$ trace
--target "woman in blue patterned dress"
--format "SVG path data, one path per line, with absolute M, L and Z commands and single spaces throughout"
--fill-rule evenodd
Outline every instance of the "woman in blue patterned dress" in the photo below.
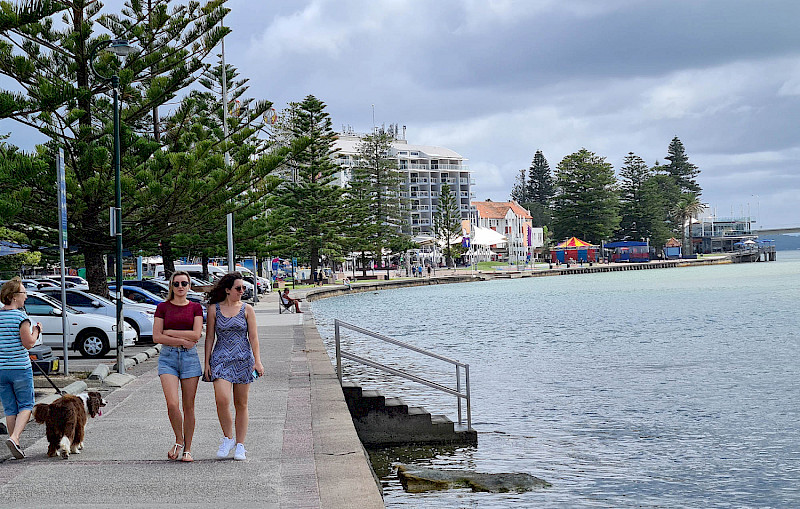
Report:
M 216 283 L 209 296 L 209 306 L 207 320 L 207 335 L 205 345 L 205 379 L 213 381 L 218 418 L 223 432 L 223 437 L 217 454 L 217 458 L 226 458 L 235 445 L 234 460 L 246 460 L 246 453 L 244 443 L 249 421 L 248 406 L 249 385 L 254 379 L 253 374 L 254 370 L 260 377 L 265 373 L 260 358 L 259 346 L 254 309 L 240 300 L 244 291 L 244 280 L 240 273 L 234 272 L 225 275 Z M 234 425 L 230 411 L 231 393 L 235 410 L 235 440 L 233 435 Z

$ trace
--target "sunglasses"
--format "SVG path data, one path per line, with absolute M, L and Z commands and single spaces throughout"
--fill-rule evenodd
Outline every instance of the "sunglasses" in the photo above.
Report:
M 238 286 L 233 287 L 233 289 L 238 291 L 240 292 L 244 291 L 244 287 L 240 285 Z
M 176 281 L 172 283 L 173 287 L 177 288 L 180 286 L 185 287 L 189 286 L 190 283 L 187 281 Z

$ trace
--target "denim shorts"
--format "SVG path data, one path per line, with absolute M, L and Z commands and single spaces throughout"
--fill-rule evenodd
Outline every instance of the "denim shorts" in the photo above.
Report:
M 34 391 L 32 370 L 29 367 L 20 369 L 0 369 L 0 396 L 6 417 L 16 415 L 25 410 L 32 410 L 34 406 Z
M 189 349 L 183 347 L 169 346 L 163 346 L 159 355 L 158 370 L 158 375 L 167 374 L 176 376 L 180 379 L 183 379 L 202 376 L 202 367 L 199 358 L 196 346 Z

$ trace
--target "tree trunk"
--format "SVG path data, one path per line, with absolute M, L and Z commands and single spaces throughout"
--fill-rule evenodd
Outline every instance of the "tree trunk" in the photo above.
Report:
M 161 240 L 160 246 L 161 248 L 162 261 L 164 268 L 164 277 L 168 280 L 175 271 L 174 261 L 173 258 L 170 238 L 166 238 Z
M 201 257 L 202 271 L 202 275 L 204 280 L 209 281 L 208 263 L 209 261 L 208 255 L 204 252 Z
M 90 244 L 86 244 L 83 249 L 84 259 L 86 267 L 86 279 L 88 280 L 90 292 L 97 294 L 104 297 L 109 297 L 109 292 L 102 248 L 98 246 Z

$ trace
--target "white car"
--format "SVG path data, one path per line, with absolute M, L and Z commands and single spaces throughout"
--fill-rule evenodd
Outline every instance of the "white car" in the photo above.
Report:
M 68 288 L 66 292 L 67 306 L 88 313 L 104 315 L 116 319 L 116 304 L 110 300 L 83 290 Z M 144 305 L 123 301 L 123 319 L 134 328 L 137 335 L 136 341 L 152 342 L 155 306 Z M 60 302 L 61 298 L 61 288 L 44 288 L 39 291 Z
M 67 306 L 66 310 L 68 319 L 69 333 L 67 344 L 68 349 L 79 351 L 85 357 L 94 358 L 103 357 L 112 347 L 116 349 L 116 319 L 101 315 L 85 313 Z M 25 305 L 25 309 L 32 322 L 42 322 L 43 344 L 52 347 L 62 348 L 63 342 L 62 315 L 61 303 L 42 293 L 29 291 Z M 125 322 L 123 337 L 123 345 L 127 347 L 135 344 L 136 332 L 129 324 Z

